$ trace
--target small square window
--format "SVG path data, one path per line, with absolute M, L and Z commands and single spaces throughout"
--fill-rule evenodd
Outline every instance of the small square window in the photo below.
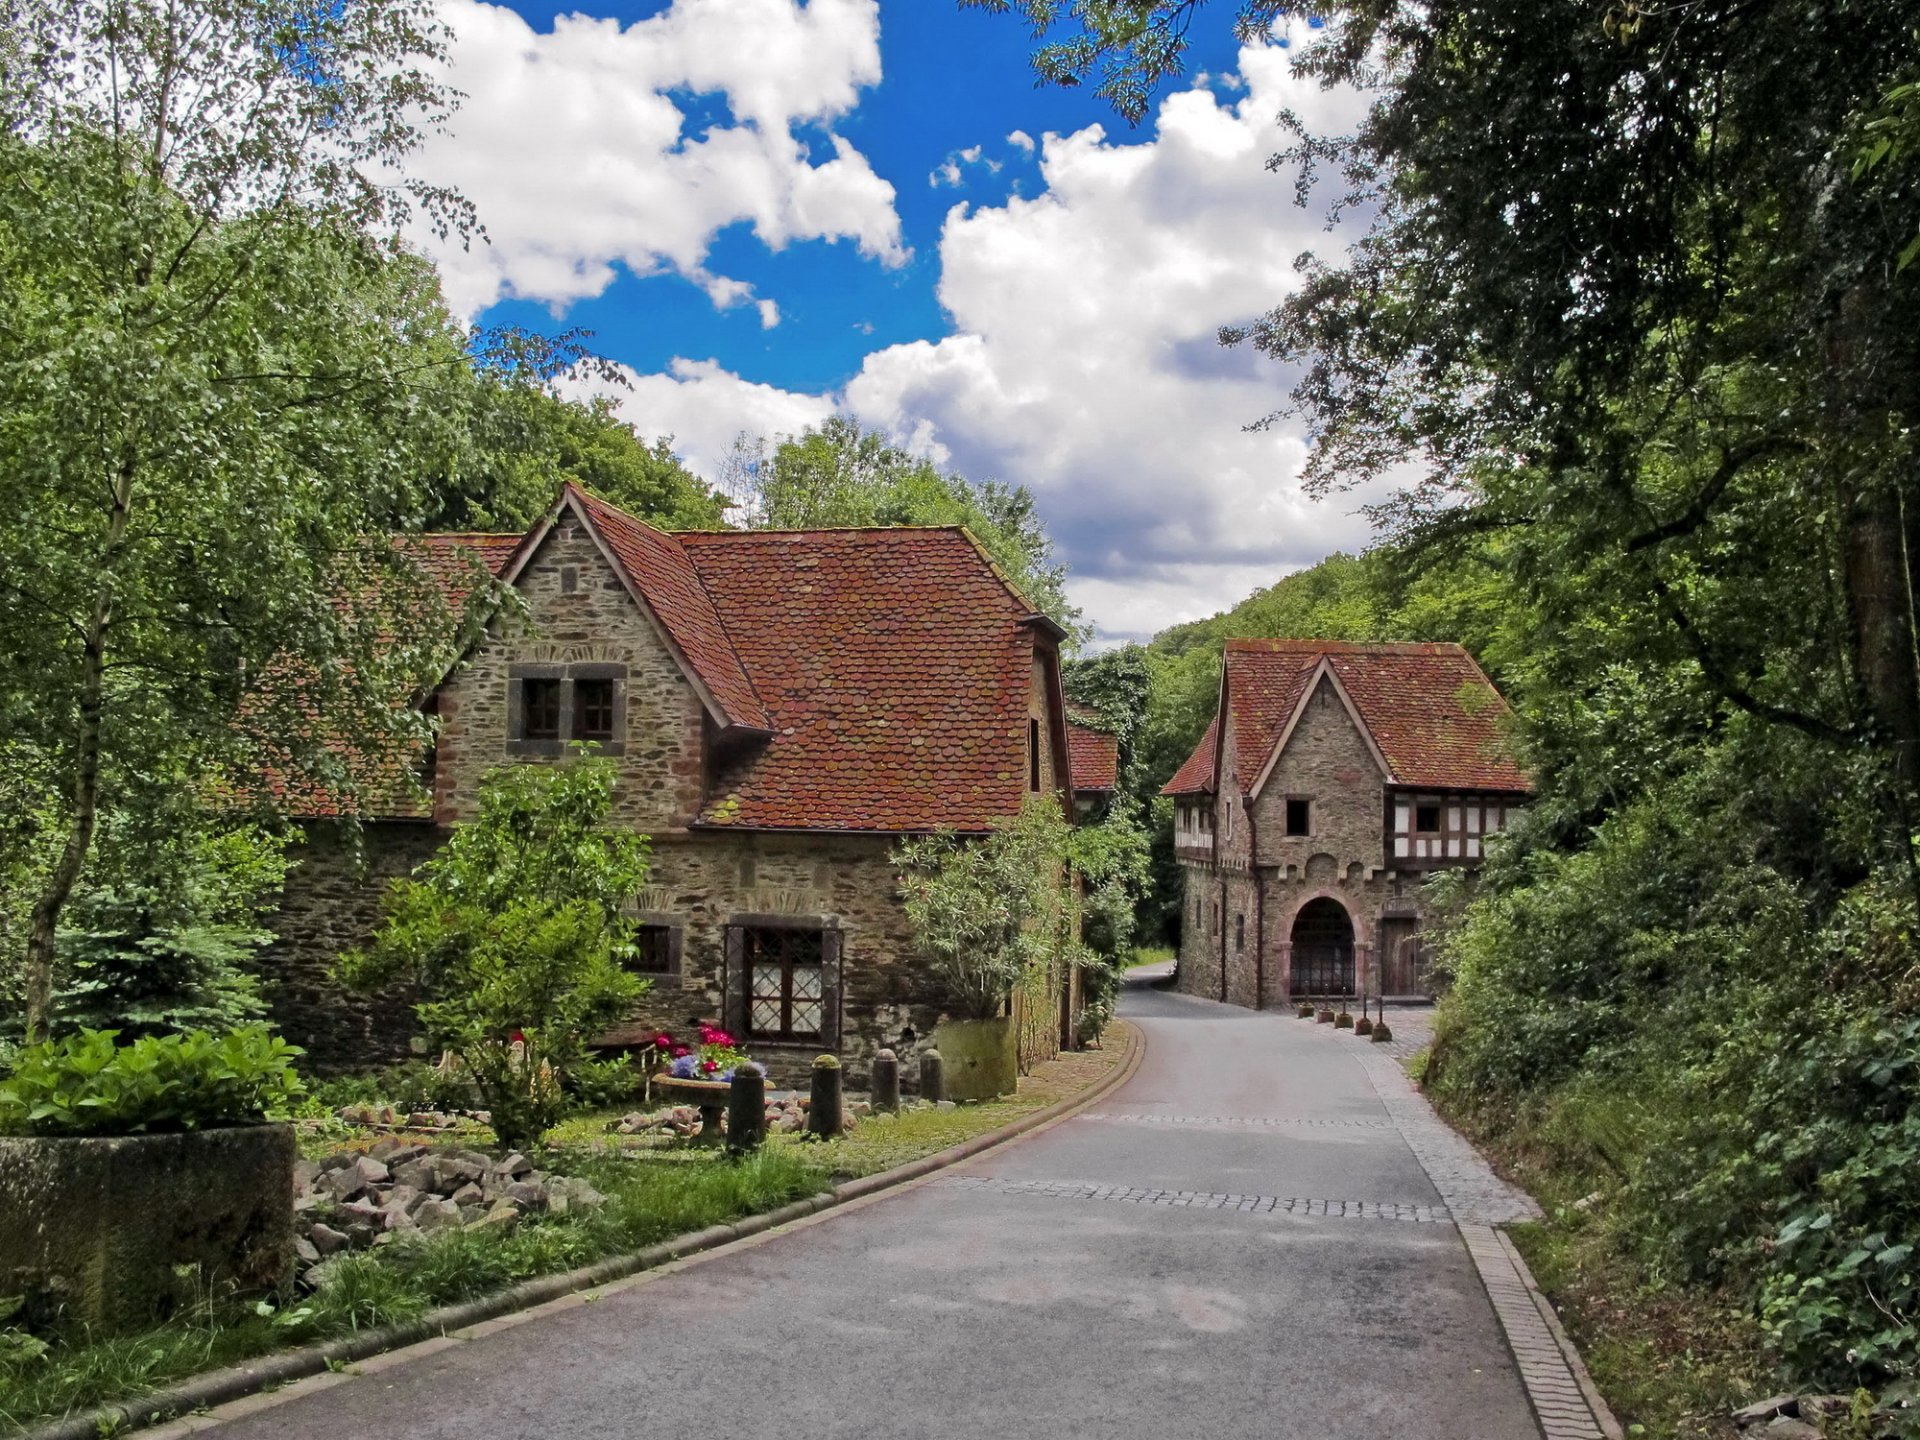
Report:
M 562 567 L 560 574 L 561 590 L 563 594 L 572 594 L 577 593 L 579 585 L 579 571 L 577 567 L 571 566 Z
M 527 740 L 558 739 L 560 735 L 561 681 L 554 678 L 530 678 L 522 681 L 522 734 Z
M 1285 820 L 1285 834 L 1289 836 L 1308 836 L 1311 832 L 1310 825 L 1311 805 L 1309 800 L 1291 798 L 1286 801 Z
M 579 679 L 574 684 L 573 739 L 584 741 L 608 741 L 613 738 L 615 681 L 607 678 Z
M 1420 833 L 1438 833 L 1441 825 L 1441 807 L 1437 804 L 1420 804 L 1415 807 L 1415 830 Z

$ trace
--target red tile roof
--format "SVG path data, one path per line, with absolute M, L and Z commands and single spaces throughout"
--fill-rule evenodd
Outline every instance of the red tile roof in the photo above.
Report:
M 1027 791 L 1027 719 L 1037 630 L 1048 629 L 964 529 L 907 527 L 780 532 L 662 532 L 569 485 L 560 504 L 576 507 L 630 585 L 654 611 L 732 742 L 699 824 L 737 828 L 875 831 L 982 830 L 1017 813 Z M 400 538 L 457 607 L 466 597 L 474 559 L 496 576 L 512 579 L 552 520 L 523 536 L 435 535 Z M 367 758 L 340 747 L 368 793 L 394 793 L 414 757 Z M 318 791 L 288 799 L 299 814 L 338 814 L 338 801 Z M 377 814 L 419 814 L 420 807 L 388 801 Z
M 746 672 L 711 597 L 680 539 L 649 526 L 570 484 L 566 488 L 567 496 L 578 503 L 632 586 L 655 612 L 701 686 L 707 690 L 720 713 L 717 718 L 723 726 L 762 731 L 772 729 L 769 715 Z
M 980 830 L 1016 813 L 1026 792 L 1026 724 L 1034 647 L 1027 604 L 1004 582 L 963 529 L 904 528 L 690 533 L 679 536 L 773 721 L 773 734 L 720 775 L 702 822 L 736 827 L 910 831 L 934 829 Z
M 1217 712 L 1196 747 L 1160 793 L 1170 795 L 1213 793 L 1215 789 L 1215 752 L 1218 740 L 1218 717 Z
M 1118 742 L 1115 736 L 1070 716 L 1067 730 L 1071 787 L 1078 794 L 1112 793 L 1117 783 Z
M 261 753 L 257 782 L 284 812 L 309 818 L 334 818 L 353 812 L 367 817 L 424 818 L 432 808 L 417 784 L 421 754 L 411 746 L 395 744 L 384 737 L 335 733 L 323 743 L 354 781 L 352 798 L 303 773 L 293 762 L 282 737 L 260 735 L 257 740 Z M 452 626 L 459 620 L 471 595 L 484 576 L 498 578 L 524 539 L 522 533 L 440 533 L 393 536 L 397 549 L 415 560 L 440 591 L 448 610 L 431 618 L 432 624 Z M 282 701 L 301 693 L 300 664 L 288 659 L 276 667 L 273 680 Z M 430 618 L 417 611 L 382 622 L 382 633 L 390 635 L 405 624 L 419 625 Z M 450 627 L 444 639 L 451 649 L 457 638 Z M 336 603 L 351 608 L 360 603 L 347 597 Z M 423 599 L 416 590 L 408 599 Z M 402 706 L 415 697 L 396 700 Z
M 1343 688 L 1390 771 L 1388 783 L 1405 787 L 1528 793 L 1531 779 L 1513 758 L 1503 730 L 1509 707 L 1469 654 L 1456 644 L 1358 644 L 1313 640 L 1229 640 L 1225 657 L 1225 689 L 1234 722 L 1236 765 L 1240 787 L 1251 791 L 1300 701 L 1304 689 L 1323 661 Z M 1212 729 L 1163 793 L 1189 793 L 1214 787 Z

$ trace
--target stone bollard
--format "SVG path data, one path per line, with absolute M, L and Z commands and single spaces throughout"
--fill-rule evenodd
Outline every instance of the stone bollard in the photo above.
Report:
M 750 1064 L 743 1064 L 734 1070 L 730 1085 L 727 1124 L 727 1147 L 730 1152 L 743 1153 L 757 1148 L 764 1142 L 766 1130 L 765 1076 Z
M 945 1100 L 943 1060 L 938 1050 L 931 1048 L 921 1053 L 919 1077 L 919 1098 L 928 1103 L 937 1103 Z
M 877 1054 L 872 1065 L 871 1102 L 875 1112 L 898 1113 L 900 1104 L 899 1060 L 891 1048 L 883 1048 Z
M 829 1139 L 841 1134 L 843 1077 L 839 1060 L 831 1054 L 823 1054 L 815 1060 L 811 1074 L 810 1102 L 807 1123 L 808 1132 L 818 1139 Z

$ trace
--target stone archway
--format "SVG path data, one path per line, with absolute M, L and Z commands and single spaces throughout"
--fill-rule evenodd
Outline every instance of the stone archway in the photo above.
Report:
M 1326 895 L 1308 901 L 1295 915 L 1290 936 L 1291 992 L 1295 997 L 1348 996 L 1355 995 L 1355 929 L 1350 914 L 1341 902 Z

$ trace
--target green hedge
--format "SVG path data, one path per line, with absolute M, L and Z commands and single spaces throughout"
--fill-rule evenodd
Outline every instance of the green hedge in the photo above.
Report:
M 303 1052 L 257 1025 L 221 1034 L 195 1031 L 145 1038 L 120 1046 L 116 1030 L 84 1030 L 65 1039 L 25 1048 L 14 1057 L 11 1072 L 0 1084 L 0 1134 L 22 1136 L 107 1136 L 149 1132 L 190 1130 L 282 1118 L 304 1089 L 291 1061 Z

